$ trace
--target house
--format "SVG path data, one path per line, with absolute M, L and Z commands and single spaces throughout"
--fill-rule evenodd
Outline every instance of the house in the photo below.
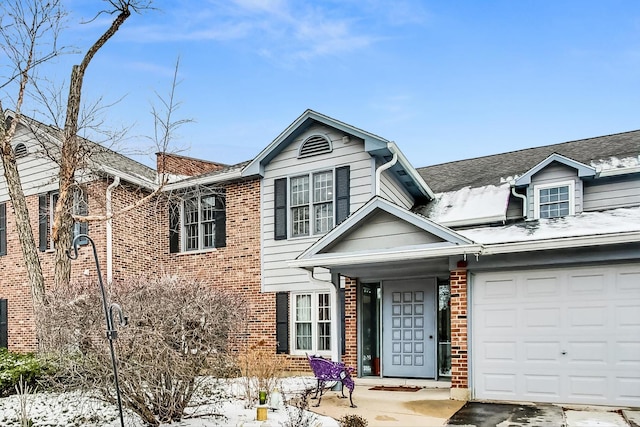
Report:
M 156 187 L 160 171 L 171 179 L 157 202 L 113 219 L 109 238 L 104 224 L 89 225 L 89 235 L 100 239 L 101 257 L 110 264 L 114 282 L 155 265 L 157 272 L 173 272 L 245 294 L 252 306 L 248 335 L 250 342 L 266 342 L 295 370 L 308 370 L 307 353 L 343 360 L 356 368 L 359 376 L 450 378 L 452 398 L 624 405 L 640 406 L 640 130 L 415 169 L 394 142 L 308 109 L 249 162 L 227 165 L 172 155 L 158 155 L 158 169 L 133 174 L 124 157 L 111 152 L 112 165 L 85 185 L 99 187 L 103 195 L 110 186 L 112 204 L 122 206 Z M 8 304 L 9 347 L 22 348 L 13 341 L 30 322 L 15 313 L 28 311 L 28 288 L 22 285 L 22 303 L 16 282 L 0 276 L 0 295 Z M 7 255 L 0 256 L 2 271 L 13 271 L 19 252 L 4 191 L 0 180 L 0 205 L 6 209 L 4 229 L 0 209 L 0 237 L 7 236 Z M 36 200 L 50 181 L 37 177 L 30 191 L 32 212 L 37 212 Z M 105 209 L 88 197 L 88 212 Z M 85 268 L 79 261 L 75 275 Z

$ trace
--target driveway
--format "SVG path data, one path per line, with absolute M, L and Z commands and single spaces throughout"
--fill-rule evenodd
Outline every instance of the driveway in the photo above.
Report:
M 468 402 L 448 420 L 448 426 L 487 427 L 553 426 L 562 427 L 640 427 L 640 410 L 608 408 L 603 407 L 571 406 L 565 407 L 549 404 L 537 404 L 525 405 L 501 403 Z

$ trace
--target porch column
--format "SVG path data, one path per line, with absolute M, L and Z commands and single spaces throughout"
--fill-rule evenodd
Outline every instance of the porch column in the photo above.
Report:
M 334 296 L 333 301 L 335 301 L 334 307 L 334 311 L 333 331 L 335 331 L 335 339 L 332 340 L 332 360 L 337 361 L 341 361 L 342 359 L 341 349 L 342 337 L 344 333 L 341 326 L 342 312 L 342 305 L 340 302 L 340 274 L 331 272 L 331 280 L 335 288 L 333 294 Z
M 468 346 L 467 291 L 467 261 L 458 261 L 456 269 L 450 270 L 451 336 L 451 376 L 452 374 L 450 396 L 453 400 L 469 400 L 470 396 L 468 376 Z

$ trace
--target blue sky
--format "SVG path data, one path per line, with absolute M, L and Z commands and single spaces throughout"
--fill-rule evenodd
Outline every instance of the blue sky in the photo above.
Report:
M 529 0 L 493 1 L 344 0 L 313 1 L 295 0 L 173 0 L 155 1 L 157 10 L 131 16 L 122 29 L 96 57 L 88 70 L 85 85 L 86 99 L 104 98 L 105 104 L 125 97 L 105 115 L 105 125 L 115 129 L 134 124 L 128 143 L 130 147 L 149 148 L 149 142 L 139 136 L 152 133 L 150 107 L 156 92 L 165 96 L 170 89 L 175 61 L 180 58 L 178 98 L 182 103 L 177 116 L 195 121 L 182 127 L 175 145 L 182 154 L 231 164 L 252 158 L 303 112 L 307 107 L 396 142 L 416 167 L 513 150 L 626 131 L 640 129 L 640 2 L 636 0 L 579 1 Z M 84 50 L 107 26 L 106 15 L 85 26 L 77 23 L 92 16 L 98 2 L 74 0 L 66 2 L 70 14 L 64 40 Z M 52 79 L 67 78 L 70 62 L 80 59 L 69 56 L 59 59 L 49 73 Z

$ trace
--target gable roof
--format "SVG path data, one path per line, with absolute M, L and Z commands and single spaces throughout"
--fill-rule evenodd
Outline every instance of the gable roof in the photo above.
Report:
M 125 180 L 148 187 L 155 186 L 157 175 L 155 169 L 149 167 L 102 145 L 82 137 L 78 136 L 81 144 L 84 148 L 88 156 L 88 160 L 99 170 L 101 170 L 108 174 L 121 176 Z M 38 132 L 46 137 L 52 144 L 60 145 L 62 137 L 62 130 L 54 126 L 45 124 L 39 121 L 21 114 L 21 124 L 27 128 L 32 132 Z M 7 111 L 8 116 L 15 117 L 15 114 L 11 111 Z
M 433 192 L 417 171 L 409 162 L 393 142 L 376 135 L 309 109 L 303 113 L 251 161 L 247 165 L 242 171 L 242 176 L 264 175 L 264 167 L 308 128 L 317 123 L 332 127 L 364 141 L 364 150 L 374 157 L 379 157 L 384 164 L 396 156 L 397 162 L 387 170 L 394 175 L 416 199 L 421 200 L 433 198 Z
M 487 185 L 499 185 L 502 179 L 524 174 L 546 158 L 555 153 L 586 165 L 603 160 L 614 158 L 638 157 L 640 153 L 640 130 L 627 132 L 520 150 L 499 154 L 457 161 L 425 167 L 417 168 L 419 173 L 435 192 L 445 192 L 459 189 L 467 186 L 474 187 L 479 187 Z
M 395 261 L 406 261 L 412 259 L 420 259 L 429 256 L 438 256 L 459 255 L 467 253 L 476 253 L 480 252 L 480 246 L 458 233 L 419 215 L 413 213 L 376 195 L 362 207 L 304 251 L 294 261 L 288 262 L 291 267 L 310 268 L 317 266 L 332 267 L 340 265 L 361 264 Z M 439 241 L 425 244 L 408 244 L 404 246 L 391 248 L 381 247 L 370 247 L 365 250 L 360 250 L 351 252 L 331 251 L 334 247 L 354 230 L 361 226 L 366 227 L 368 218 L 373 214 L 381 211 L 388 213 L 399 221 L 408 223 L 427 234 L 437 237 Z
M 530 184 L 532 176 L 534 175 L 553 162 L 557 162 L 578 170 L 577 173 L 580 178 L 587 177 L 592 177 L 596 175 L 596 169 L 592 167 L 568 158 L 559 154 L 554 153 L 522 175 L 515 180 L 515 186 L 522 186 Z

